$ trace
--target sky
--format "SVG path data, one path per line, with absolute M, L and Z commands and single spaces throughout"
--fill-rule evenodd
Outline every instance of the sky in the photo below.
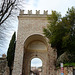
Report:
M 15 30 L 16 31 L 17 31 L 18 25 L 18 20 L 16 15 L 12 15 L 14 16 L 9 16 L 11 17 L 7 19 L 0 27 L 0 56 L 2 56 L 2 54 L 7 54 L 7 52 L 11 38 Z M 14 21 L 14 19 L 15 19 L 15 20 Z
M 41 67 L 42 65 L 42 60 L 38 58 L 33 58 L 31 61 L 31 67 Z
M 69 9 L 67 8 L 71 8 L 73 5 L 75 8 L 75 0 L 25 0 L 25 5 L 23 2 L 24 8 L 21 8 L 25 10 L 25 13 L 27 13 L 27 10 L 32 10 L 34 15 L 35 11 L 36 10 L 40 10 L 40 13 L 43 14 L 43 10 L 48 10 L 48 12 L 50 15 L 52 10 L 56 10 L 56 11 L 61 13 L 62 17 L 63 16 L 65 15 L 67 10 Z M 12 36 L 12 33 L 17 30 L 18 24 L 18 20 L 16 14 L 13 19 L 13 17 L 8 18 L 7 22 L 9 19 L 9 24 L 8 22 L 4 23 L 1 27 L 0 25 L 0 55 L 5 54 L 3 53 L 7 54 L 7 52 L 9 45 L 10 40 Z
M 48 12 L 50 15 L 52 10 L 56 10 L 56 11 L 61 13 L 63 17 L 65 15 L 67 10 L 69 9 L 67 8 L 72 8 L 70 7 L 75 6 L 75 0 L 26 0 L 26 4 L 27 4 L 25 9 L 27 14 L 27 10 L 33 10 L 33 13 L 35 13 L 35 10 L 40 10 L 41 14 L 43 14 L 43 10 L 48 10 Z

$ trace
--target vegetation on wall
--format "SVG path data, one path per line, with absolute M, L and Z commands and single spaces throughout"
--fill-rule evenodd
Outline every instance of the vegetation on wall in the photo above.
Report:
M 65 63 L 68 62 L 75 62 L 75 9 L 73 6 L 70 10 L 69 8 L 65 16 L 63 17 L 61 17 L 61 14 L 55 11 L 52 11 L 52 13 L 49 17 L 48 15 L 48 23 L 47 28 L 45 28 L 43 29 L 45 37 L 46 36 L 49 40 L 49 44 L 50 42 L 51 46 L 57 49 L 57 56 L 58 60 L 61 55 L 63 56 L 65 53 L 67 57 L 67 58 L 64 59 L 68 61 L 65 61 Z M 62 62 L 64 62 L 63 60 Z

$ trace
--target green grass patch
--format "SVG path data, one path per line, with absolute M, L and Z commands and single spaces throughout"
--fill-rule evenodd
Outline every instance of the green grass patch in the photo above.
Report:
M 65 63 L 64 66 L 65 67 L 71 66 L 75 66 L 75 63 Z

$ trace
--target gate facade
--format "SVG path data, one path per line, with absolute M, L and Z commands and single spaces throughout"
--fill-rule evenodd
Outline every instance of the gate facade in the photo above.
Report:
M 32 14 L 32 11 L 28 11 L 28 14 L 24 14 L 24 13 L 23 9 L 21 12 L 20 10 L 20 15 L 18 17 L 19 22 L 18 31 L 17 36 L 18 34 L 17 39 L 15 54 L 15 57 L 13 70 L 12 75 L 22 75 L 20 74 L 25 75 L 29 75 L 30 73 L 30 62 L 33 58 L 37 58 L 36 57 L 41 59 L 43 62 L 43 68 L 42 75 L 56 75 L 55 72 L 55 63 L 57 56 L 56 51 L 52 48 L 51 47 L 49 43 L 48 45 L 48 40 L 43 34 L 43 28 L 47 26 L 48 22 L 47 17 L 48 13 L 47 15 L 47 11 L 44 11 L 44 14 L 40 14 L 40 11 L 36 11 L 36 14 Z

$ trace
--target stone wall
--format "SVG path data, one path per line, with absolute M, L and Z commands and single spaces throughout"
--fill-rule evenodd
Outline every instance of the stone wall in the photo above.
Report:
M 0 75 L 2 75 L 4 73 L 6 65 L 6 58 L 0 58 Z
M 4 57 L 0 58 L 0 75 L 9 75 L 9 67 L 8 69 L 6 58 L 2 58 Z M 74 75 L 73 72 L 75 69 L 75 67 L 64 67 L 64 75 Z M 61 75 L 61 69 L 59 68 L 60 69 L 56 69 L 56 75 Z
M 21 11 L 20 15 L 18 16 L 19 22 L 17 37 L 17 40 L 15 54 L 14 65 L 12 75 L 19 75 L 23 73 L 23 70 L 28 70 L 26 69 L 30 67 L 24 67 L 24 69 L 23 68 L 24 64 L 23 64 L 24 62 L 22 61 L 25 61 L 25 63 L 28 62 L 27 65 L 29 66 L 30 64 L 29 65 L 31 58 L 32 58 L 37 56 L 42 59 L 43 58 L 44 58 L 43 63 L 44 61 L 45 65 L 43 65 L 44 69 L 44 74 L 42 75 L 56 75 L 55 72 L 55 62 L 57 57 L 56 52 L 55 50 L 51 48 L 50 44 L 48 43 L 48 39 L 44 36 L 43 32 L 43 28 L 47 26 L 48 22 L 47 17 L 47 11 L 44 11 L 44 14 L 40 14 L 40 11 L 36 11 L 36 14 L 32 14 L 32 11 L 29 11 L 28 14 L 24 14 L 24 11 Z M 36 43 L 33 41 L 39 41 L 44 43 L 47 49 L 47 52 L 42 51 L 43 52 L 40 52 L 41 50 L 37 50 L 40 48 L 36 48 L 38 49 L 35 48 L 36 54 L 35 52 L 30 53 L 33 55 L 29 55 L 28 52 L 25 52 L 30 50 L 27 50 L 31 47 L 27 48 L 29 45 Z M 24 59 L 24 57 L 26 54 L 26 59 Z M 42 44 L 41 42 L 40 46 L 41 48 L 41 44 Z M 22 75 L 26 75 L 28 74 L 24 74 Z M 42 47 L 41 49 L 43 50 Z M 39 52 L 38 52 L 36 51 L 40 51 Z M 32 47 L 31 49 L 33 49 Z M 45 52 L 45 56 L 44 54 Z
M 71 75 L 75 75 L 75 74 L 73 74 L 73 70 L 74 72 L 75 67 L 64 67 L 64 75 Z M 57 71 L 56 75 L 61 75 L 61 69 L 60 68 L 55 71 Z
M 0 75 L 9 75 L 9 68 L 7 66 L 7 62 L 6 57 L 1 57 L 0 60 Z

